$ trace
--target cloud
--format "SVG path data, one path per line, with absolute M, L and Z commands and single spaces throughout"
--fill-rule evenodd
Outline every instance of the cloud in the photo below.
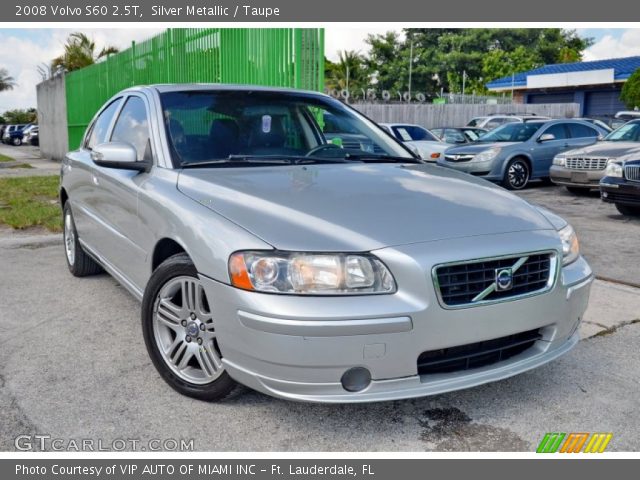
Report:
M 635 56 L 640 55 L 640 29 L 627 29 L 619 36 L 615 36 L 611 34 L 606 34 L 592 46 L 584 52 L 584 60 L 588 61 L 622 57 Z
M 81 29 L 24 29 L 16 33 L 16 30 L 0 30 L 0 68 L 5 68 L 15 80 L 18 85 L 12 90 L 0 92 L 0 112 L 16 108 L 27 108 L 36 106 L 36 85 L 42 80 L 37 71 L 38 65 L 47 64 L 54 58 L 63 52 L 63 46 L 67 37 L 71 33 Z M 93 28 L 81 30 L 95 40 L 98 50 L 106 45 L 112 45 L 122 49 L 129 47 L 132 40 L 139 41 L 150 37 L 162 30 L 157 28 L 116 29 L 112 28 L 106 29 Z
M 349 50 L 358 51 L 362 54 L 366 54 L 370 48 L 365 41 L 368 34 L 382 34 L 394 29 L 388 28 L 347 28 L 325 27 L 325 54 L 328 59 L 332 61 L 338 61 L 338 51 Z

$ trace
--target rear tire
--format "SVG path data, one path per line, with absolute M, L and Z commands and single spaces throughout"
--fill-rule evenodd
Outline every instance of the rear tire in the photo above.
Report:
M 615 205 L 617 209 L 622 215 L 629 216 L 640 216 L 640 207 L 631 206 L 617 203 Z
M 522 158 L 514 158 L 507 165 L 502 183 L 504 187 L 510 190 L 520 190 L 525 188 L 529 182 L 531 173 L 528 162 Z
M 163 379 L 175 390 L 184 395 L 205 401 L 220 401 L 230 397 L 241 388 L 227 373 L 221 361 L 222 357 L 218 344 L 217 331 L 212 308 L 200 283 L 197 271 L 189 256 L 181 252 L 169 258 L 154 271 L 146 287 L 143 299 L 141 320 L 145 344 L 151 360 Z
M 70 203 L 67 201 L 64 206 L 63 211 L 63 240 L 65 251 L 65 256 L 69 270 L 75 277 L 81 277 L 98 274 L 103 271 L 101 266 L 96 262 L 85 252 L 80 244 L 71 209 Z

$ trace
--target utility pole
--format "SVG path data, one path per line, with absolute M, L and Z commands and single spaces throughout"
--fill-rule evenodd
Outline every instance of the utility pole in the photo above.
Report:
M 463 99 L 465 94 L 466 78 L 466 70 L 463 70 L 462 83 L 462 93 Z
M 410 45 L 410 49 L 409 70 L 409 83 L 408 87 L 409 97 L 409 102 L 411 101 L 412 81 L 412 73 L 413 53 L 413 40 L 411 40 Z

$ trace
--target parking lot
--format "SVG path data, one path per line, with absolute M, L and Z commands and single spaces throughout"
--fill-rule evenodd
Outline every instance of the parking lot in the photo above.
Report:
M 60 236 L 0 231 L 0 405 L 0 450 L 14 450 L 14 438 L 21 434 L 46 434 L 55 438 L 100 440 L 108 443 L 114 439 L 139 439 L 142 445 L 150 439 L 194 439 L 195 450 L 351 451 L 356 450 L 411 451 L 440 450 L 532 451 L 546 431 L 606 431 L 615 434 L 608 450 L 636 450 L 640 447 L 637 393 L 640 382 L 640 322 L 640 291 L 625 284 L 640 284 L 638 239 L 640 235 L 640 221 L 619 216 L 613 206 L 603 204 L 596 196 L 574 197 L 561 188 L 539 184 L 521 193 L 522 197 L 545 206 L 569 219 L 579 232 L 583 250 L 599 276 L 613 281 L 595 281 L 579 345 L 568 355 L 544 367 L 510 379 L 472 389 L 420 399 L 365 405 L 310 405 L 278 400 L 251 391 L 218 405 L 199 402 L 178 395 L 160 379 L 149 360 L 142 341 L 138 303 L 107 274 L 79 280 L 66 272 Z

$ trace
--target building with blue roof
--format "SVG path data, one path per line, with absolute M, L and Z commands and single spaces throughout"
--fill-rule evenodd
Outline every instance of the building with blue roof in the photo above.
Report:
M 548 65 L 525 72 L 521 72 L 491 81 L 486 85 L 489 90 L 496 92 L 513 92 L 514 101 L 528 104 L 551 103 L 579 103 L 581 116 L 599 118 L 609 118 L 618 111 L 625 110 L 625 106 L 619 99 L 623 84 L 640 66 L 640 55 L 624 58 Z

